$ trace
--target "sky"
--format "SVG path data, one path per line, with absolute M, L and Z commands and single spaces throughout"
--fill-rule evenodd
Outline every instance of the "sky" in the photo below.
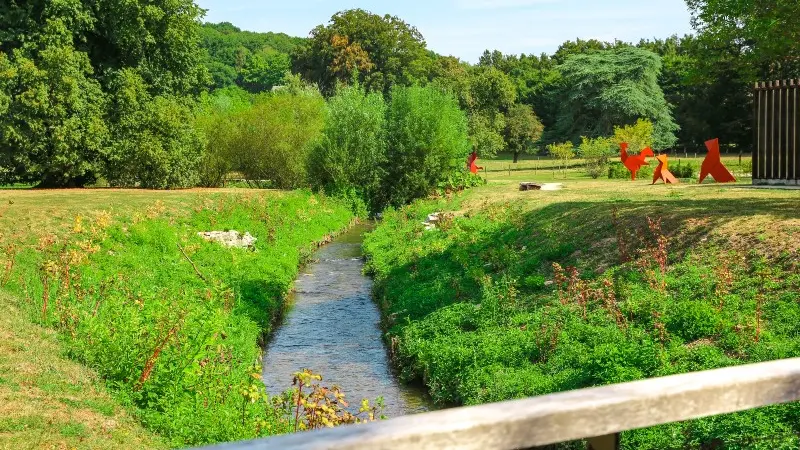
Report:
M 474 64 L 485 49 L 498 50 L 504 53 L 552 54 L 562 42 L 578 38 L 611 41 L 615 39 L 637 42 L 641 38 L 664 38 L 674 34 L 684 35 L 691 32 L 690 17 L 684 0 L 395 0 L 196 0 L 201 7 L 207 10 L 205 20 L 212 22 L 227 21 L 244 30 L 282 32 L 294 36 L 306 37 L 311 29 L 320 24 L 326 24 L 334 13 L 345 9 L 360 8 L 379 14 L 394 14 L 419 29 L 427 41 L 428 48 L 440 54 L 456 56 Z

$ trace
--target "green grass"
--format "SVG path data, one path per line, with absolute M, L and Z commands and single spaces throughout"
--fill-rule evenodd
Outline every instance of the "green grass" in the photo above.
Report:
M 33 322 L 58 332 L 64 354 L 94 370 L 120 403 L 148 429 L 164 437 L 171 447 L 245 439 L 288 431 L 285 412 L 272 407 L 255 372 L 260 354 L 258 343 L 266 337 L 284 309 L 284 296 L 291 286 L 300 265 L 320 242 L 348 226 L 354 218 L 347 204 L 305 192 L 286 192 L 237 190 L 158 192 L 106 190 L 82 191 L 0 191 L 0 229 L 9 231 L 0 236 L 0 285 L 16 298 L 8 301 L 19 309 L 14 320 Z M 42 394 L 63 408 L 79 408 L 106 417 L 111 410 L 107 403 L 82 396 L 83 385 L 63 378 L 58 371 L 36 367 L 38 374 L 29 380 Z M 202 240 L 196 232 L 232 229 L 251 232 L 258 240 L 254 251 L 230 249 Z M 78 422 L 86 427 L 67 425 L 52 430 L 64 439 L 81 439 L 82 434 L 97 432 L 97 424 Z M 24 445 L 22 438 L 11 436 L 9 443 Z M 40 417 L 34 409 L 29 416 Z
M 550 181 L 531 171 L 512 172 L 512 177 L 489 174 L 489 184 L 449 198 L 423 201 L 390 213 L 364 244 L 376 282 L 375 290 L 395 352 L 394 357 L 404 379 L 424 381 L 434 398 L 442 404 L 476 404 L 745 363 L 800 356 L 800 312 L 796 292 L 800 291 L 798 243 L 800 195 L 792 191 L 746 189 L 747 179 L 733 185 L 683 183 L 676 186 L 650 185 L 649 181 L 592 180 L 576 170 L 569 172 L 562 191 L 518 191 L 517 181 Z M 623 446 L 631 449 L 686 448 L 722 438 L 733 448 L 797 448 L 797 438 L 785 438 L 778 444 L 742 443 L 745 436 L 783 435 L 800 431 L 796 404 L 624 433 Z M 664 274 L 656 262 L 658 232 L 651 231 L 646 218 L 659 219 L 667 244 L 667 269 Z M 449 213 L 438 230 L 426 231 L 420 222 L 432 211 Z M 557 283 L 553 263 L 576 269 L 574 282 Z M 621 263 L 620 241 L 634 261 Z

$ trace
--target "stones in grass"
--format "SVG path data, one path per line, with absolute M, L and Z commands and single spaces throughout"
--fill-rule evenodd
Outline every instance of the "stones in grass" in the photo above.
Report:
M 553 191 L 562 189 L 563 185 L 562 183 L 546 183 L 542 184 L 531 182 L 521 182 L 519 190 L 521 191 L 540 190 L 549 191 Z
M 208 241 L 216 242 L 226 247 L 232 248 L 253 249 L 257 239 L 248 232 L 242 234 L 235 230 L 230 230 L 228 231 L 220 231 L 198 232 L 198 235 Z
M 426 230 L 431 230 L 436 228 L 436 224 L 440 219 L 440 214 L 442 213 L 436 212 L 435 213 L 429 214 L 426 221 L 422 222 L 425 227 Z

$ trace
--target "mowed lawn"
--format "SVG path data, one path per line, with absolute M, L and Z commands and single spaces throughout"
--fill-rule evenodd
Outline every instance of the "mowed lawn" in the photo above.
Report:
M 0 412 L 0 449 L 56 448 L 71 449 L 161 448 L 166 446 L 163 441 L 141 427 L 111 395 L 95 372 L 65 357 L 56 332 L 32 323 L 29 317 L 20 310 L 19 299 L 0 289 Z M 204 196 L 218 192 L 248 192 L 244 190 L 210 190 L 158 191 L 105 189 L 43 190 L 0 190 L 0 285 L 7 271 L 8 255 L 23 246 L 35 245 L 40 238 L 47 235 L 65 233 L 75 226 L 76 218 L 85 222 L 102 212 L 118 217 L 131 217 L 137 214 L 145 215 L 150 208 L 166 210 L 168 214 L 184 214 L 190 206 Z

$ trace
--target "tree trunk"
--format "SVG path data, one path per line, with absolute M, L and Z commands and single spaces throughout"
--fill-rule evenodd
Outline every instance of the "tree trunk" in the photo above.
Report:
M 520 152 L 516 151 L 514 152 L 513 153 L 513 162 L 515 165 L 518 161 L 519 156 Z

